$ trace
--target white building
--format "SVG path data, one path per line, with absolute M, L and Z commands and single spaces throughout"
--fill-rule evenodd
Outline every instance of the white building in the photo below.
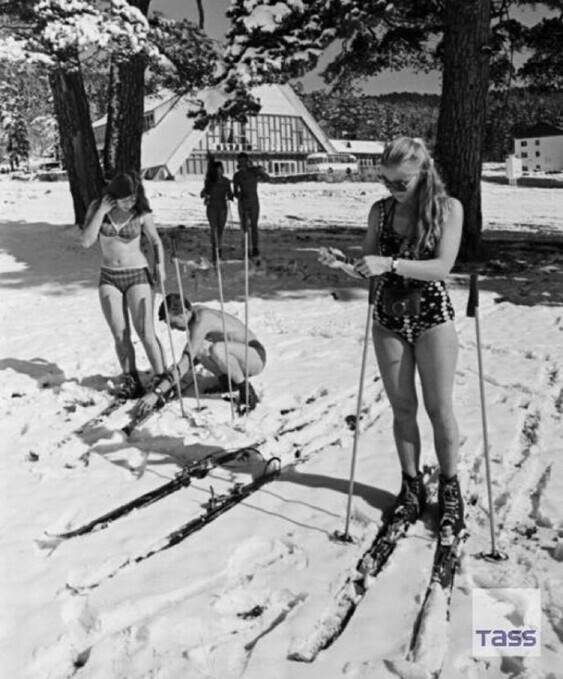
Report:
M 261 101 L 262 109 L 257 116 L 249 116 L 247 124 L 232 120 L 200 130 L 194 128 L 194 118 L 187 117 L 188 112 L 196 110 L 196 105 L 188 98 L 166 93 L 158 97 L 147 97 L 145 101 L 144 124 L 141 159 L 143 176 L 149 179 L 178 179 L 199 178 L 206 173 L 208 152 L 212 153 L 215 159 L 223 162 L 226 174 L 232 176 L 236 169 L 236 156 L 242 151 L 246 152 L 256 164 L 263 166 L 270 175 L 290 175 L 306 173 L 305 159 L 309 154 L 321 151 L 335 154 L 335 149 L 326 135 L 289 85 L 262 85 L 251 92 Z M 216 110 L 222 101 L 222 95 L 213 89 L 199 94 L 208 110 Z M 105 137 L 106 118 L 94 123 L 97 146 L 102 150 Z
M 361 171 L 373 169 L 374 170 L 378 167 L 383 151 L 385 147 L 385 143 L 379 141 L 365 140 L 331 139 L 330 141 L 338 153 L 350 153 L 356 157 Z
M 531 127 L 519 130 L 514 139 L 516 157 L 522 159 L 522 172 L 551 172 L 563 170 L 563 130 L 546 123 L 539 123 Z

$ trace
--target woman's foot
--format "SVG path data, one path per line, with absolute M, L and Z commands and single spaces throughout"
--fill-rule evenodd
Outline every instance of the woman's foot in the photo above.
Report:
M 242 381 L 237 387 L 239 391 L 239 400 L 238 409 L 240 414 L 245 414 L 247 411 L 247 401 L 248 403 L 248 412 L 253 410 L 259 402 L 259 399 L 253 387 L 250 382 Z
M 423 481 L 422 473 L 419 471 L 415 477 L 412 477 L 403 472 L 402 477 L 402 485 L 392 510 L 392 515 L 404 517 L 411 523 L 415 523 L 425 508 L 426 500 L 426 490 Z
M 114 395 L 118 398 L 128 399 L 137 399 L 144 395 L 145 391 L 138 377 L 131 374 L 125 374 L 115 391 Z
M 458 479 L 456 474 L 448 479 L 440 475 L 438 495 L 439 513 L 439 524 L 440 536 L 446 539 L 451 538 L 456 535 L 465 527 L 464 516 L 464 506 Z

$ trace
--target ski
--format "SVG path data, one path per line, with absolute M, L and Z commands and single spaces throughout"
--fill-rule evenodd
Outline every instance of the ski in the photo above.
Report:
M 120 408 L 127 403 L 128 399 L 116 395 L 103 410 L 76 429 L 67 435 L 56 444 L 56 450 L 64 446 L 75 437 L 80 436 L 88 430 L 102 423 L 103 421 Z
M 213 521 L 233 507 L 241 502 L 267 483 L 280 474 L 281 467 L 279 458 L 272 457 L 266 462 L 264 471 L 259 477 L 245 484 L 235 483 L 228 492 L 220 495 L 213 495 L 204 506 L 204 511 L 200 514 L 135 556 L 126 558 L 109 572 L 104 574 L 102 578 L 98 577 L 97 581 L 74 586 L 67 582 L 67 587 L 76 593 L 82 593 L 96 588 L 104 581 L 114 577 L 122 570 L 130 565 L 139 563 L 178 544 Z
M 437 679 L 441 674 L 444 658 L 447 651 L 448 628 L 450 617 L 450 606 L 455 577 L 459 564 L 459 549 L 468 536 L 468 532 L 464 529 L 447 541 L 443 541 L 438 537 L 434 555 L 433 564 L 429 583 L 419 612 L 416 619 L 407 660 L 411 663 L 424 667 L 427 675 Z
M 199 460 L 192 462 L 185 467 L 170 481 L 157 487 L 106 513 L 72 530 L 56 534 L 49 534 L 49 537 L 58 538 L 63 540 L 85 535 L 92 532 L 103 530 L 116 520 L 129 514 L 133 511 L 150 505 L 182 488 L 189 486 L 193 478 L 200 479 L 205 477 L 213 468 L 238 459 L 243 459 L 253 454 L 259 454 L 255 448 L 249 447 L 212 453 Z
M 335 593 L 334 597 L 311 633 L 288 652 L 288 659 L 303 662 L 313 662 L 321 651 L 327 648 L 341 635 L 367 591 L 372 580 L 382 571 L 401 540 L 407 536 L 411 522 L 395 512 L 385 518 L 374 539 L 361 556 L 355 567 L 346 575 L 343 583 Z M 426 482 L 431 472 L 431 468 L 425 468 L 423 473 Z

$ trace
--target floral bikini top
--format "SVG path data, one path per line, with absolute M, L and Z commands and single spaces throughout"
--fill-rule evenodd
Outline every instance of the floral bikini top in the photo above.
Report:
M 127 242 L 132 241 L 141 236 L 141 223 L 140 216 L 131 214 L 126 221 L 120 224 L 115 223 L 109 214 L 106 214 L 99 231 L 100 236 L 104 238 L 117 238 L 122 241 Z
M 385 199 L 379 202 L 379 244 L 380 254 L 384 256 L 397 256 L 409 260 L 417 259 L 421 260 L 433 258 L 435 255 L 435 245 L 426 246 L 416 258 L 414 246 L 407 237 L 397 233 L 393 227 L 393 223 L 396 203 L 392 201 L 391 205 L 387 208 Z

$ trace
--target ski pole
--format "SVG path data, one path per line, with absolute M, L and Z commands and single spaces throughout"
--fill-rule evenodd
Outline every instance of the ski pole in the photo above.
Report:
M 357 452 L 360 436 L 360 422 L 363 398 L 363 392 L 369 342 L 371 332 L 375 293 L 377 278 L 371 276 L 370 281 L 368 299 L 368 309 L 363 346 L 362 359 L 358 392 L 352 456 L 345 527 L 343 534 L 336 530 L 334 537 L 339 540 L 345 542 L 352 542 L 349 532 L 354 484 Z
M 231 416 L 231 420 L 234 420 L 234 400 L 231 383 L 230 358 L 229 348 L 226 327 L 224 305 L 224 301 L 221 266 L 221 259 L 219 255 L 219 249 L 216 241 L 216 260 L 218 283 L 220 302 L 222 325 L 226 355 L 227 374 L 229 393 Z
M 176 361 L 171 328 L 170 318 L 164 285 L 162 278 L 158 275 L 160 287 L 160 291 L 162 296 L 169 341 L 173 363 L 172 372 L 180 405 L 181 413 L 183 418 L 186 418 L 186 414 L 184 409 L 181 392 L 180 378 Z M 159 253 L 156 249 L 156 262 L 159 263 Z
M 244 229 L 245 258 L 245 409 L 246 415 L 248 418 L 249 410 L 249 396 L 248 381 L 249 377 L 248 356 L 249 315 L 249 310 L 248 308 L 249 302 L 249 248 L 248 227 Z
M 198 411 L 201 410 L 199 391 L 194 361 L 196 357 L 192 354 L 190 333 L 189 329 L 186 310 L 184 300 L 184 294 L 179 265 L 179 260 L 177 256 L 176 241 L 173 236 L 171 240 L 172 246 L 172 259 L 174 263 L 183 317 L 185 325 L 186 338 L 189 354 L 189 360 L 193 378 L 194 388 Z
M 478 274 L 472 273 L 470 277 L 470 290 L 466 313 L 467 317 L 474 317 L 475 321 L 478 367 L 482 421 L 484 450 L 486 471 L 486 477 L 489 509 L 490 523 L 491 545 L 491 554 L 482 553 L 483 557 L 493 561 L 498 561 L 507 559 L 507 555 L 498 551 L 496 547 L 495 528 L 495 516 L 492 490 L 487 421 L 483 369 L 479 315 L 479 299 Z

